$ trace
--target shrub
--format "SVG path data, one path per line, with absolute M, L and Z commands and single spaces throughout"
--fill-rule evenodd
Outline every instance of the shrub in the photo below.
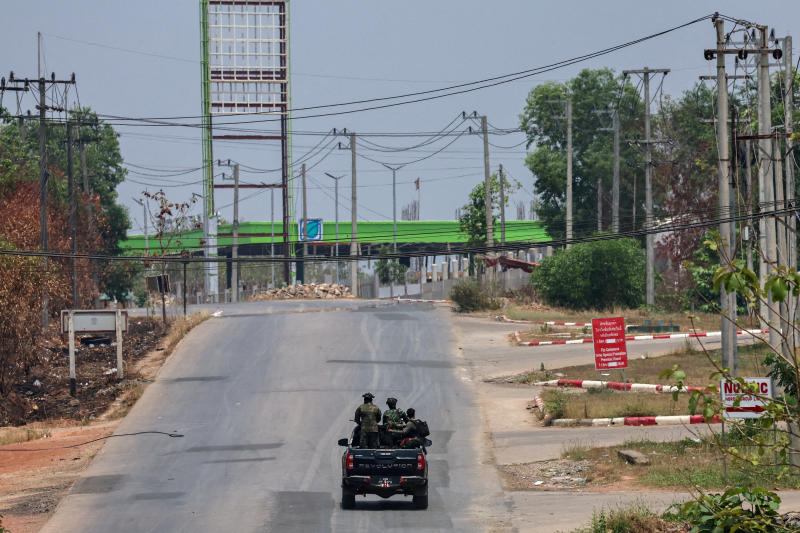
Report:
M 678 511 L 677 516 L 687 521 L 694 526 L 692 532 L 703 533 L 711 533 L 732 531 L 753 532 L 771 532 L 786 531 L 778 526 L 778 510 L 781 500 L 775 493 L 760 489 L 754 489 L 732 488 L 721 494 L 702 494 L 696 499 L 675 507 Z
M 547 414 L 551 415 L 553 419 L 563 418 L 565 414 L 567 405 L 567 401 L 565 393 L 557 389 L 548 392 L 544 399 L 544 409 Z
M 627 508 L 605 509 L 594 512 L 589 526 L 575 530 L 576 533 L 650 533 L 657 531 L 667 531 L 665 521 L 661 519 L 651 511 L 643 504 L 635 504 Z
M 457 282 L 452 288 L 449 296 L 451 300 L 457 304 L 460 311 L 468 312 L 473 311 L 489 309 L 497 309 L 502 305 L 499 299 L 493 297 L 488 289 L 472 279 L 468 278 Z
M 635 239 L 614 239 L 609 240 L 576 244 L 571 247 L 543 260 L 531 275 L 531 282 L 544 302 L 573 309 L 605 309 L 620 306 L 634 308 L 642 305 L 645 288 L 645 254 Z

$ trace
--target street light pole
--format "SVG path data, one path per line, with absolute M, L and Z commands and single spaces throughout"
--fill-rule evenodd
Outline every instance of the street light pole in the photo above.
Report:
M 339 179 L 343 178 L 346 175 L 336 176 L 326 172 L 326 175 L 334 180 L 335 186 L 335 251 L 336 263 L 335 261 L 336 269 L 336 283 L 340 284 L 339 269 L 340 264 L 338 259 L 339 255 L 339 226 L 338 205 L 339 203 L 338 186 Z
M 397 253 L 397 229 L 396 206 L 396 171 L 403 167 L 403 165 L 393 167 L 384 163 L 381 163 L 383 166 L 392 171 L 392 196 L 393 228 L 393 252 Z M 394 280 L 390 278 L 390 298 L 393 298 L 393 292 Z
M 393 167 L 384 163 L 381 163 L 384 167 L 392 171 L 392 199 L 393 207 L 392 205 L 393 217 L 393 252 L 397 253 L 397 229 L 396 206 L 396 171 L 404 167 L 404 165 Z

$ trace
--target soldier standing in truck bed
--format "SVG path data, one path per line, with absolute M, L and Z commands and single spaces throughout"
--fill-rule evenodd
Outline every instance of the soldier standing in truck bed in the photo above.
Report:
M 385 430 L 386 444 L 393 445 L 398 442 L 392 432 L 394 430 L 402 430 L 405 424 L 408 420 L 406 413 L 401 409 L 396 408 L 397 400 L 396 398 L 391 397 L 386 399 L 386 402 L 389 408 L 383 414 L 382 422 Z
M 364 403 L 356 408 L 354 420 L 360 427 L 360 448 L 379 448 L 379 431 L 378 424 L 381 418 L 381 409 L 372 403 L 374 395 L 368 392 L 363 395 Z

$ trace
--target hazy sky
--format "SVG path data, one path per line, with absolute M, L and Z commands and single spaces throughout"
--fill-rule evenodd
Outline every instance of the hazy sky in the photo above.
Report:
M 655 2 L 636 0 L 598 2 L 514 0 L 340 1 L 330 2 L 295 0 L 291 4 L 292 106 L 302 107 L 425 90 L 536 67 L 638 38 L 719 10 L 725 14 L 773 26 L 778 36 L 793 33 L 800 18 L 800 1 Z M 80 103 L 108 115 L 155 117 L 181 115 L 195 116 L 200 112 L 199 11 L 197 0 L 77 0 L 69 2 L 38 0 L 2 0 L 3 30 L 0 34 L 0 74 L 13 70 L 17 76 L 36 76 L 36 31 L 43 32 L 43 69 L 63 77 L 76 73 Z M 583 68 L 670 68 L 663 90 L 674 95 L 691 86 L 701 74 L 712 74 L 712 63 L 703 60 L 702 49 L 714 46 L 714 29 L 708 20 L 666 36 L 576 65 L 535 77 L 463 95 L 377 111 L 293 121 L 296 132 L 320 132 L 335 128 L 361 132 L 437 132 L 463 111 L 484 113 L 496 127 L 516 127 L 526 94 L 534 85 L 549 80 L 566 80 Z M 157 171 L 136 169 L 119 188 L 120 200 L 130 208 L 134 226 L 131 233 L 141 233 L 141 208 L 132 202 L 144 189 L 155 190 L 161 185 L 176 201 L 202 191 L 200 170 L 178 176 L 178 171 L 201 166 L 200 132 L 197 128 L 119 127 L 124 161 Z M 450 219 L 483 174 L 482 138 L 465 134 L 441 154 L 398 171 L 398 211 L 416 197 L 412 180 L 422 178 L 422 219 Z M 340 218 L 349 219 L 350 153 L 335 149 L 309 172 L 309 215 L 333 219 L 333 183 L 323 172 L 349 175 L 340 182 Z M 376 163 L 358 159 L 360 220 L 391 219 L 391 172 Z M 492 171 L 501 163 L 525 187 L 512 197 L 509 218 L 514 219 L 516 201 L 530 202 L 533 178 L 523 165 L 525 153 L 522 134 L 493 137 L 491 150 Z M 214 158 L 235 159 L 250 167 L 266 169 L 278 166 L 278 143 L 215 143 Z M 269 191 L 242 191 L 241 213 L 244 220 L 269 220 Z M 390 153 L 359 149 L 365 155 L 392 165 L 421 158 L 450 140 L 416 150 Z M 319 142 L 319 136 L 296 134 L 292 140 L 295 159 Z M 225 218 L 232 219 L 231 192 L 217 192 L 216 203 Z M 418 139 L 371 138 L 372 142 L 399 147 L 414 144 Z M 278 181 L 279 174 L 242 173 L 242 181 Z M 5 96 L 4 105 L 15 111 L 14 96 Z M 22 110 L 33 109 L 33 101 L 24 101 Z M 323 154 L 308 161 L 312 166 Z

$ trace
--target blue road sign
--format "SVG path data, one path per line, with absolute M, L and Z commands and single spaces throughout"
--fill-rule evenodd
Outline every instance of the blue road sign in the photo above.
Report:
M 319 218 L 313 219 L 301 219 L 299 223 L 299 239 L 302 241 L 322 241 L 323 237 L 323 219 Z

